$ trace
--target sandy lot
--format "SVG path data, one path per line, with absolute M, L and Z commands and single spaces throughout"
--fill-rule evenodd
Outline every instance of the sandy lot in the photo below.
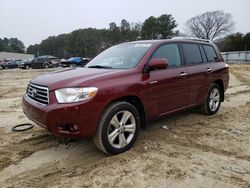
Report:
M 0 72 L 0 187 L 122 187 L 209 187 L 234 188 L 239 187 L 250 188 L 250 66 L 234 66 L 230 67 L 231 76 L 230 81 L 230 86 L 227 92 L 225 101 L 216 115 L 210 117 L 200 114 L 197 109 L 166 118 L 150 124 L 149 128 L 141 133 L 134 147 L 129 151 L 116 156 L 108 156 L 97 150 L 92 142 L 84 140 L 78 141 L 72 141 L 56 138 L 38 125 L 28 131 L 20 133 L 14 133 L 10 130 L 15 124 L 30 122 L 21 111 L 21 99 L 29 81 L 37 75 L 47 73 L 42 70 L 5 70 Z M 162 125 L 166 125 L 169 129 L 163 129 Z

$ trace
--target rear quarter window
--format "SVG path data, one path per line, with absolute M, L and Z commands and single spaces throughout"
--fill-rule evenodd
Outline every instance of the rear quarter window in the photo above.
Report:
M 208 45 L 203 45 L 203 48 L 205 52 L 207 57 L 207 61 L 210 62 L 215 62 L 218 58 L 218 57 L 213 47 Z
M 199 47 L 197 44 L 182 44 L 182 47 L 186 62 L 186 64 L 198 64 L 203 62 L 202 59 L 202 58 Z

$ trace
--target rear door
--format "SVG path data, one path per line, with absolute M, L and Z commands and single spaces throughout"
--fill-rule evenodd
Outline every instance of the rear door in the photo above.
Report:
M 38 58 L 37 66 L 38 68 L 42 68 L 45 60 L 47 59 L 45 58 Z
M 153 54 L 151 58 L 165 58 L 168 62 L 169 65 L 167 69 L 157 70 L 150 71 L 150 75 L 148 80 L 148 84 L 151 101 L 152 110 L 153 116 L 155 115 L 159 116 L 167 114 L 180 109 L 187 105 L 187 88 L 186 69 L 182 62 L 181 53 L 180 55 L 179 47 L 177 43 L 173 43 L 169 44 L 165 44 L 160 46 Z
M 207 66 L 207 62 L 205 54 L 203 49 L 199 44 L 193 43 L 182 43 L 181 46 L 182 46 L 182 50 L 184 55 L 185 63 L 187 71 L 188 93 L 188 103 L 190 106 L 200 104 L 204 99 L 204 95 L 205 97 L 209 86 L 208 85 L 208 79 L 209 67 Z
M 17 68 L 18 66 L 16 62 L 15 61 L 11 61 L 10 64 L 10 68 Z
M 32 68 L 36 68 L 37 66 L 38 58 L 34 58 L 30 63 Z
M 208 83 L 212 83 L 214 80 L 214 74 L 218 68 L 218 66 L 217 68 L 218 63 L 214 63 L 220 61 L 220 59 L 217 54 L 213 46 L 209 45 L 202 45 L 202 47 L 206 56 L 207 60 L 207 65 L 206 63 L 207 68 L 208 78 Z

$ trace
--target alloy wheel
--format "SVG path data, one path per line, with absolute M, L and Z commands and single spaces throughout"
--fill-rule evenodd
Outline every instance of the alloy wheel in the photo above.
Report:
M 131 112 L 125 110 L 117 113 L 113 116 L 109 124 L 108 129 L 108 140 L 109 142 L 113 147 L 118 149 L 126 147 L 132 140 L 134 137 L 136 129 L 136 122 L 135 118 Z
M 219 106 L 220 102 L 220 93 L 218 89 L 219 88 L 213 88 L 213 89 L 210 94 L 209 99 L 209 106 L 210 110 L 214 112 L 215 111 L 216 111 Z

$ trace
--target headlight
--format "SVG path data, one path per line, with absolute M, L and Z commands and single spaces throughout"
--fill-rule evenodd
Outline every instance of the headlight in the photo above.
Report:
M 55 93 L 58 103 L 70 103 L 82 101 L 93 98 L 96 94 L 98 90 L 98 88 L 94 87 L 86 87 L 82 88 L 65 88 L 56 90 Z

